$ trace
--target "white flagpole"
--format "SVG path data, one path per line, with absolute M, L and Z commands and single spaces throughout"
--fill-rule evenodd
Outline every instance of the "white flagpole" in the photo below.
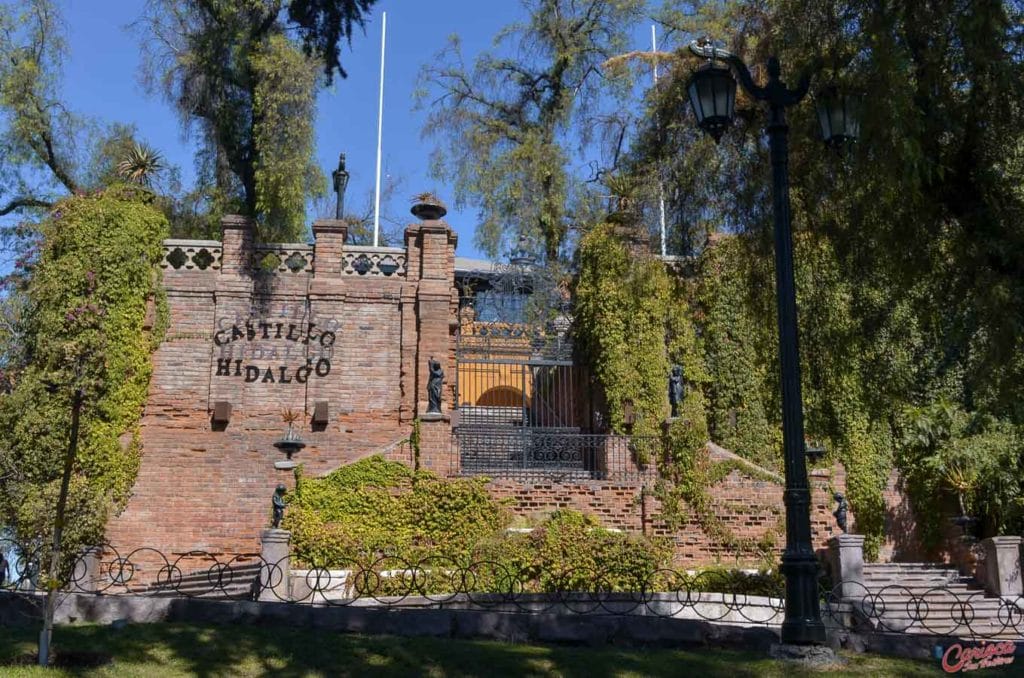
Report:
M 376 166 L 376 179 L 374 213 L 374 222 L 373 243 L 374 247 L 379 247 L 379 222 L 381 171 L 382 157 L 382 129 L 384 94 L 384 68 L 386 33 L 386 12 L 382 12 L 382 30 L 381 45 L 378 123 Z
M 667 256 L 666 241 L 666 222 L 664 192 L 663 186 L 659 178 L 659 205 L 661 257 Z M 651 30 L 652 41 L 653 73 L 653 83 L 657 86 L 658 78 L 657 55 L 656 28 L 652 23 Z

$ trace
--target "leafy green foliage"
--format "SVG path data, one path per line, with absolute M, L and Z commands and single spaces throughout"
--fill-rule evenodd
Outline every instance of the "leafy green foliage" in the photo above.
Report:
M 981 527 L 985 533 L 1003 534 L 1015 532 L 1024 520 L 1024 487 L 1021 450 L 1024 445 L 1020 429 L 992 417 L 966 412 L 948 401 L 940 400 L 926 407 L 908 407 L 901 416 L 902 437 L 899 462 L 907 483 L 922 510 L 935 515 L 949 515 L 951 507 L 956 509 L 957 515 L 981 516 L 987 523 Z M 936 520 L 923 521 L 925 543 L 935 545 L 941 536 L 941 523 Z M 956 497 L 956 503 L 951 502 L 951 493 Z
M 200 185 L 192 197 L 216 218 L 227 211 L 242 211 L 257 218 L 262 241 L 297 241 L 305 238 L 304 216 L 306 200 L 324 194 L 327 182 L 314 162 L 313 126 L 318 65 L 322 65 L 328 81 L 336 69 L 342 76 L 338 43 L 360 25 L 375 0 L 294 0 L 286 5 L 278 0 L 211 0 L 155 0 L 142 23 L 148 32 L 143 44 L 148 56 L 145 72 L 151 85 L 159 84 L 169 102 L 178 110 L 185 130 L 198 129 L 202 142 L 197 154 Z M 191 220 L 192 227 L 201 228 L 204 220 Z
M 495 578 L 486 590 L 503 590 L 501 576 L 513 575 L 529 591 L 591 591 L 596 590 L 629 591 L 648 590 L 656 572 L 669 564 L 672 546 L 666 541 L 652 540 L 602 529 L 594 518 L 568 509 L 555 512 L 530 533 L 510 535 L 497 542 L 482 545 L 474 555 L 476 561 L 498 563 L 492 574 Z
M 320 479 L 299 478 L 296 491 L 290 498 L 284 526 L 292 532 L 297 554 L 305 564 L 331 567 L 372 566 L 377 574 L 354 584 L 369 592 L 399 591 L 410 582 L 383 572 L 408 568 L 410 563 L 424 563 L 422 586 L 430 590 L 451 590 L 452 583 L 443 576 L 444 567 L 473 562 L 479 564 L 474 569 L 474 591 L 508 591 L 512 581 L 535 591 L 568 590 L 593 590 L 595 581 L 619 590 L 635 590 L 667 563 L 672 550 L 667 543 L 601 529 L 595 519 L 572 511 L 556 511 L 529 534 L 505 534 L 512 517 L 502 503 L 489 497 L 486 478 L 446 479 L 374 456 L 340 469 Z
M 160 153 L 142 144 L 135 143 L 117 163 L 117 173 L 125 181 L 149 187 L 153 183 L 155 176 L 165 169 L 164 163 Z
M 50 0 L 18 0 L 0 5 L 0 186 L 0 216 L 13 214 L 40 219 L 62 197 L 86 190 L 101 189 L 119 180 L 115 166 L 135 142 L 135 130 L 129 125 L 113 124 L 105 127 L 90 118 L 76 114 L 61 97 L 61 76 L 66 54 L 65 33 L 58 6 Z M 9 245 L 26 250 L 38 234 L 26 221 L 12 228 L 4 228 L 2 234 Z
M 639 435 L 655 434 L 668 413 L 667 376 L 670 371 L 665 341 L 671 283 L 662 263 L 652 258 L 635 260 L 614 225 L 604 224 L 591 229 L 581 240 L 579 254 L 579 273 L 576 285 L 575 330 L 580 344 L 604 393 L 610 426 L 616 433 L 625 431 L 624 408 L 631 401 L 636 421 L 632 431 Z
M 288 5 L 288 20 L 295 25 L 302 39 L 304 53 L 322 63 L 324 74 L 329 84 L 335 71 L 344 79 L 347 75 L 340 62 L 340 44 L 343 37 L 350 43 L 354 27 L 364 27 L 365 21 L 364 15 L 370 11 L 376 0 L 292 0 Z
M 383 552 L 410 558 L 428 553 L 455 556 L 465 555 L 475 543 L 498 532 L 510 520 L 501 505 L 490 498 L 485 489 L 486 479 L 477 478 L 445 481 L 426 471 L 415 472 L 398 463 L 375 456 L 337 470 L 321 479 L 302 479 L 290 501 L 284 525 L 292 532 L 297 551 L 303 559 L 315 563 L 333 563 L 374 557 Z
M 64 192 L 73 192 L 79 187 L 75 176 L 76 160 L 72 151 L 82 123 L 58 103 L 58 78 L 65 51 L 57 11 L 48 0 L 34 0 L 0 7 L 0 108 L 4 113 L 6 126 L 0 139 L 3 186 L 6 203 L 0 210 L 0 215 L 28 208 L 50 207 L 55 198 L 54 189 Z M 46 179 L 41 183 L 37 180 L 40 176 Z
M 861 141 L 841 154 L 822 152 L 811 100 L 789 110 L 791 189 L 807 434 L 846 465 L 848 493 L 857 531 L 866 534 L 869 554 L 880 544 L 885 520 L 883 491 L 894 463 L 907 480 L 918 518 L 934 536 L 956 507 L 954 485 L 973 486 L 981 476 L 1000 490 L 964 497 L 982 519 L 983 536 L 997 530 L 1020 530 L 1020 486 L 995 471 L 1019 466 L 1024 349 L 1022 252 L 1024 108 L 1017 104 L 1024 84 L 1020 4 L 1000 1 L 965 6 L 955 1 L 894 6 L 868 2 L 785 0 L 766 4 L 735 0 L 696 7 L 669 2 L 661 14 L 669 43 L 708 33 L 753 65 L 777 54 L 788 82 L 814 57 L 826 64 L 815 79 L 865 94 Z M 779 412 L 767 148 L 762 109 L 740 95 L 735 126 L 718 146 L 698 131 L 687 111 L 685 84 L 698 60 L 663 54 L 663 77 L 650 94 L 644 122 L 632 146 L 629 173 L 649 212 L 660 187 L 669 186 L 667 210 L 675 251 L 698 256 L 697 309 L 711 377 L 707 391 L 711 437 L 751 459 L 777 469 Z M 952 427 L 948 439 L 924 447 L 906 442 L 900 412 L 928 410 L 945 401 L 971 423 Z M 965 461 L 983 442 L 996 452 L 984 460 Z M 709 232 L 735 234 L 707 246 Z
M 568 233 L 567 206 L 578 199 L 582 188 L 567 169 L 572 156 L 569 139 L 576 133 L 584 143 L 591 137 L 598 106 L 602 75 L 599 67 L 604 60 L 624 50 L 643 3 L 636 0 L 530 0 L 524 3 L 529 21 L 507 27 L 496 39 L 496 53 L 484 53 L 471 66 L 465 65 L 457 37 L 423 72 L 424 87 L 419 98 L 435 97 L 423 132 L 449 142 L 435 153 L 431 169 L 438 179 L 454 183 L 456 206 L 471 205 L 480 209 L 480 223 L 476 236 L 479 247 L 496 258 L 503 242 L 525 233 L 533 242 L 542 243 L 548 262 L 559 258 Z
M 136 187 L 116 186 L 100 194 L 64 199 L 42 227 L 43 247 L 25 292 L 29 305 L 22 319 L 25 365 L 12 366 L 12 390 L 0 398 L 0 467 L 5 468 L 0 495 L 0 514 L 26 544 L 48 539 L 54 523 L 54 508 L 68 442 L 72 391 L 80 387 L 85 394 L 77 461 L 73 470 L 65 537 L 68 552 L 101 541 L 107 518 L 125 505 L 138 468 L 141 451 L 138 423 L 146 399 L 151 371 L 150 356 L 166 329 L 166 311 L 157 269 L 168 224 L 150 202 L 150 193 Z M 149 304 L 153 304 L 155 321 L 147 322 Z
M 768 420 L 768 410 L 777 403 L 773 392 L 778 370 L 772 370 L 770 348 L 775 337 L 773 316 L 759 313 L 754 297 L 755 277 L 747 244 L 737 238 L 725 238 L 705 249 L 700 259 L 696 290 L 708 375 L 708 421 L 711 437 L 721 445 L 762 466 L 772 469 L 781 469 L 781 430 Z
M 749 475 L 757 473 L 751 465 L 712 462 L 708 456 L 709 422 L 717 425 L 726 444 L 733 443 L 741 454 L 758 463 L 778 459 L 778 447 L 769 441 L 779 433 L 768 422 L 758 399 L 766 380 L 759 376 L 758 354 L 751 340 L 757 337 L 743 293 L 743 270 L 730 270 L 724 263 L 738 251 L 731 244 L 709 249 L 700 265 L 701 274 L 695 281 L 669 276 L 664 263 L 648 255 L 631 253 L 624 237 L 632 228 L 603 223 L 589 230 L 580 242 L 574 330 L 605 398 L 611 430 L 624 432 L 624 403 L 632 403 L 635 419 L 633 434 L 659 437 L 662 453 L 652 460 L 639 450 L 638 464 L 657 463 L 661 475 L 652 493 L 661 501 L 662 517 L 674 528 L 683 524 L 689 511 L 710 539 L 736 549 L 766 555 L 772 552 L 776 529 L 759 542 L 737 539 L 716 516 L 709 490 L 736 468 Z M 687 386 L 677 417 L 664 425 L 668 415 L 667 382 L 671 364 L 682 365 Z M 744 427 L 723 425 L 731 411 L 742 408 Z M 705 390 L 713 396 L 710 408 L 705 399 Z M 741 435 L 752 430 L 761 437 Z M 757 417 L 745 415 L 756 407 Z
M 257 213 L 264 215 L 268 227 L 264 229 L 264 237 L 295 239 L 305 233 L 305 205 L 307 197 L 325 193 L 326 181 L 318 166 L 313 163 L 315 102 L 316 65 L 305 57 L 282 35 L 271 35 L 249 58 L 255 84 L 253 95 L 253 144 L 258 153 L 254 168 Z

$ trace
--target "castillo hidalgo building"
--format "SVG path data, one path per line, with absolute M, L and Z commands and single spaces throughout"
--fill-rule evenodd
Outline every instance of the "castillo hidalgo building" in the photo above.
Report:
M 514 511 L 525 516 L 571 507 L 597 517 L 606 527 L 674 538 L 678 564 L 752 560 L 755 556 L 715 542 L 694 521 L 672 531 L 659 518 L 659 507 L 648 491 L 656 471 L 637 467 L 631 452 L 639 442 L 601 432 L 585 373 L 575 367 L 562 342 L 566 327 L 556 322 L 540 340 L 516 330 L 516 321 L 469 304 L 465 289 L 506 309 L 523 307 L 515 292 L 503 287 L 491 265 L 456 258 L 457 237 L 444 220 L 425 220 L 407 227 L 401 248 L 348 246 L 344 222 L 324 219 L 313 224 L 314 244 L 273 245 L 254 243 L 253 224 L 240 216 L 224 218 L 222 241 L 166 241 L 162 275 L 170 310 L 170 329 L 154 357 L 154 373 L 142 422 L 144 456 L 128 508 L 108 526 L 107 541 L 119 548 L 155 547 L 168 554 L 200 550 L 216 554 L 254 554 L 260 551 L 259 534 L 268 525 L 273 488 L 294 483 L 285 455 L 273 444 L 285 434 L 284 412 L 295 414 L 294 429 L 307 445 L 295 456 L 309 475 L 321 475 L 375 453 L 413 464 L 408 438 L 415 418 L 421 419 L 420 465 L 442 475 L 487 474 L 495 496 L 513 499 Z M 781 548 L 783 529 L 782 478 L 738 464 L 711 492 L 719 520 L 739 538 Z M 843 489 L 843 474 L 812 473 L 814 542 L 821 547 L 834 532 L 830 490 Z M 441 416 L 427 416 L 428 358 L 439 360 L 446 375 Z M 728 461 L 729 452 L 712 447 L 713 456 Z

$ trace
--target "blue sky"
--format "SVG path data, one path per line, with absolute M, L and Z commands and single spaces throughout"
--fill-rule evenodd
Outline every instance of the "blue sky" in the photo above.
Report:
M 409 196 L 433 188 L 450 203 L 450 191 L 428 178 L 428 160 L 433 141 L 419 138 L 425 111 L 413 111 L 412 97 L 420 67 L 444 46 L 450 33 L 460 33 L 467 56 L 488 48 L 497 30 L 521 16 L 519 3 L 507 0 L 486 2 L 487 12 L 480 11 L 481 1 L 449 0 L 443 3 L 406 0 L 379 0 L 364 33 L 356 32 L 351 47 L 343 50 L 342 63 L 350 76 L 319 95 L 316 134 L 318 160 L 326 173 L 336 167 L 339 152 L 345 151 L 351 179 L 346 196 L 351 207 L 362 204 L 373 189 L 375 172 L 381 12 L 388 12 L 385 83 L 383 164 L 386 171 L 402 179 L 392 212 L 405 214 Z M 65 98 L 76 112 L 103 120 L 135 123 L 141 137 L 160 150 L 170 162 L 181 166 L 186 184 L 192 183 L 194 143 L 182 137 L 179 121 L 168 104 L 160 96 L 147 94 L 139 81 L 140 32 L 128 25 L 142 14 L 146 0 L 64 0 L 64 16 L 68 30 L 69 52 L 63 81 Z M 451 211 L 447 221 L 459 232 L 459 254 L 477 256 L 471 242 L 476 219 L 473 210 Z
M 451 205 L 451 189 L 428 178 L 429 157 L 434 141 L 419 137 L 426 111 L 414 111 L 412 96 L 420 67 L 442 49 L 451 33 L 460 34 L 467 62 L 492 44 L 493 37 L 503 26 L 523 18 L 523 9 L 517 0 L 380 0 L 375 6 L 364 34 L 357 31 L 350 48 L 343 50 L 342 63 L 350 75 L 319 95 L 316 135 L 318 161 L 328 174 L 336 165 L 339 152 L 345 151 L 351 179 L 346 196 L 349 206 L 363 205 L 374 186 L 381 13 L 387 11 L 387 33 L 383 159 L 385 171 L 402 180 L 390 212 L 407 215 L 408 197 L 423 190 L 434 190 Z M 139 81 L 140 34 L 129 25 L 142 14 L 146 0 L 62 0 L 70 53 L 66 63 L 63 84 L 64 97 L 73 111 L 108 122 L 134 123 L 141 137 L 164 154 L 171 163 L 181 166 L 186 184 L 192 184 L 194 145 L 183 137 L 176 114 L 160 96 L 147 94 Z M 459 255 L 481 256 L 473 245 L 475 210 L 451 210 L 447 219 L 459 234 Z

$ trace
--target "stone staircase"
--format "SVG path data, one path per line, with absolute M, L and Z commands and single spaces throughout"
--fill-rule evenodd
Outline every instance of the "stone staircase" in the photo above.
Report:
M 855 621 L 881 631 L 1021 640 L 1024 635 L 1024 612 L 1019 601 L 1010 601 L 987 595 L 974 578 L 962 577 L 954 566 L 940 564 L 914 563 L 864 564 L 864 588 L 854 587 L 843 594 L 842 600 Z
M 259 563 L 250 564 L 209 569 L 200 569 L 184 575 L 176 581 L 149 585 L 137 592 L 142 595 L 198 597 L 216 599 L 255 600 L 255 592 L 261 568 Z

